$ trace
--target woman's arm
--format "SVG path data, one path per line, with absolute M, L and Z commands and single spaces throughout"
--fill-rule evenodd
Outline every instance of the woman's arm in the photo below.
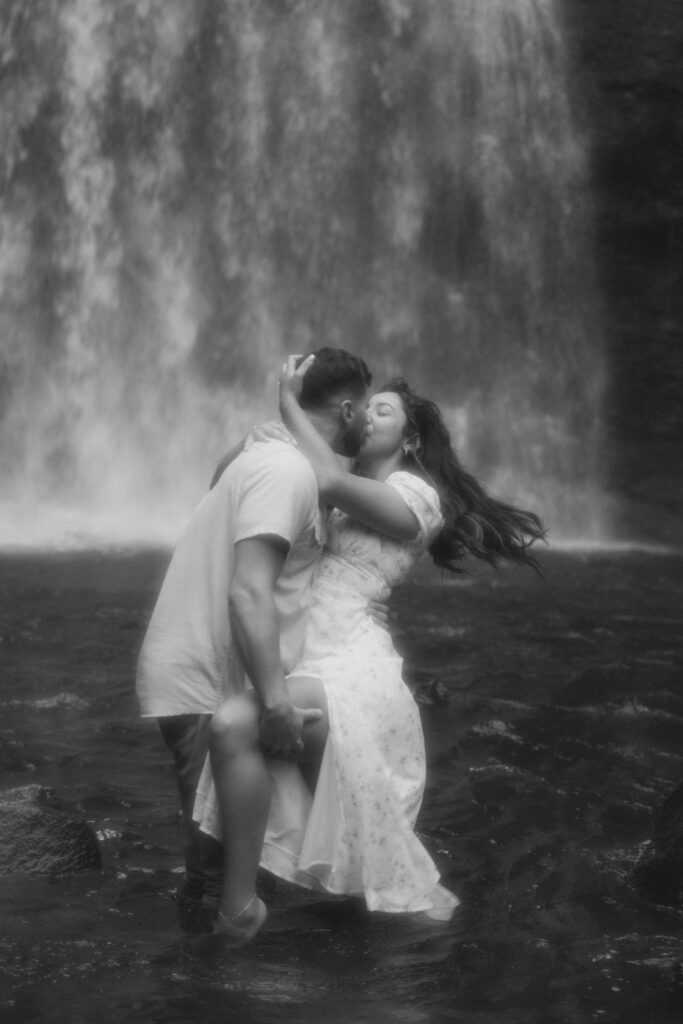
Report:
M 280 411 L 283 421 L 298 443 L 301 450 L 309 460 L 316 474 L 320 496 L 326 503 L 338 508 L 378 532 L 394 539 L 415 539 L 419 529 L 418 520 L 399 493 L 388 484 L 354 475 L 345 470 L 336 455 L 301 408 L 298 400 L 304 376 L 314 357 L 309 357 L 296 369 L 295 364 L 296 357 L 290 357 L 280 379 Z
M 326 487 L 319 487 L 321 495 L 327 503 L 347 513 L 353 518 L 381 534 L 396 540 L 412 540 L 417 537 L 419 530 L 418 520 L 399 493 L 390 485 L 383 482 L 361 477 L 344 471 L 339 477 L 330 481 Z

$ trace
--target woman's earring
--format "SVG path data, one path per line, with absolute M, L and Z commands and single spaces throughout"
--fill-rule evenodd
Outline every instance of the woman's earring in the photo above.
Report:
M 412 456 L 416 457 L 421 448 L 421 443 L 419 435 L 415 435 L 403 443 L 401 447 L 404 457 Z

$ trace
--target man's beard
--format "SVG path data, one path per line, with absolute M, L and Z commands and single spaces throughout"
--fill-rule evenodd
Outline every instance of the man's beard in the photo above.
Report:
M 349 431 L 342 439 L 340 454 L 353 458 L 358 455 L 365 436 L 366 428 L 365 423 L 357 423 L 352 426 Z

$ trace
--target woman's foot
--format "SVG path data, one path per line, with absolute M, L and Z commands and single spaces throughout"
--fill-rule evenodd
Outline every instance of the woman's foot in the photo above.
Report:
M 254 939 L 264 924 L 267 916 L 266 906 L 260 898 L 254 894 L 244 908 L 236 915 L 229 919 L 220 911 L 213 934 L 225 939 L 231 947 L 238 947 L 246 944 Z

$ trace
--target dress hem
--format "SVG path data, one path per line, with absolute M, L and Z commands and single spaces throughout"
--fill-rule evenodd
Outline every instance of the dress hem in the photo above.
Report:
M 296 863 L 296 856 L 286 849 L 266 841 L 261 857 L 260 866 L 277 877 L 317 893 L 324 893 L 335 897 L 363 898 L 369 911 L 373 913 L 404 914 L 419 913 L 426 914 L 436 920 L 449 920 L 461 901 L 436 881 L 431 892 L 438 892 L 442 898 L 438 900 L 430 900 L 428 896 L 409 906 L 383 906 L 381 898 L 368 900 L 368 894 L 362 889 L 337 888 L 328 882 L 323 882 L 315 872 L 316 868 L 329 869 L 333 866 L 327 863 L 313 864 L 301 869 Z

